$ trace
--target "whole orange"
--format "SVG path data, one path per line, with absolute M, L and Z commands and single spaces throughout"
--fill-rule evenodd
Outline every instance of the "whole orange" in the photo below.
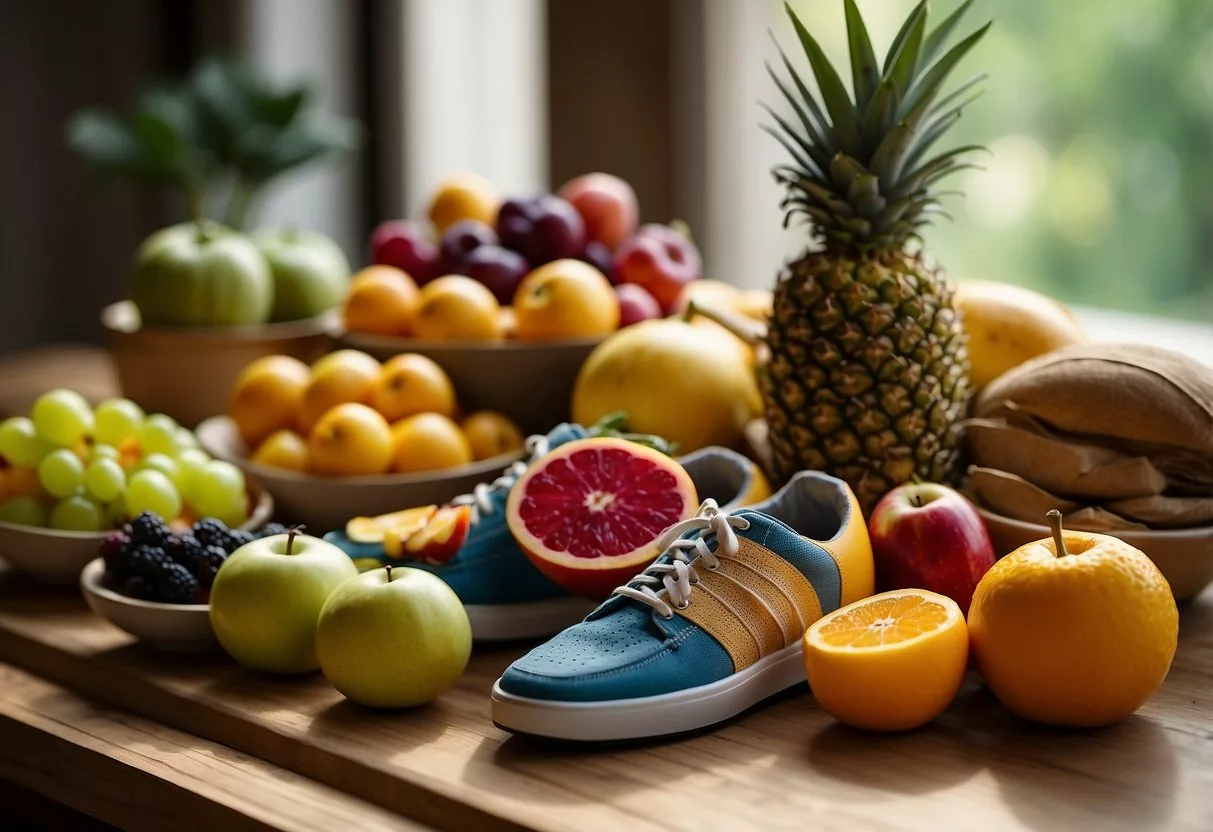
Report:
M 392 470 L 399 472 L 417 472 L 444 469 L 470 463 L 473 458 L 471 448 L 467 438 L 456 423 L 447 417 L 436 413 L 423 413 L 408 417 L 393 425 L 391 430 L 392 448 Z
M 235 422 L 243 439 L 250 448 L 255 447 L 271 434 L 280 429 L 291 429 L 297 427 L 299 410 L 312 373 L 306 364 L 292 357 L 281 355 L 274 355 L 258 359 L 246 366 L 238 376 L 229 397 L 228 414 Z
M 382 415 L 368 406 L 357 403 L 344 403 L 336 406 L 324 414 L 310 433 L 307 450 L 310 471 L 321 475 L 342 476 L 380 474 L 388 470 L 392 457 L 392 439 L 389 425 Z
M 519 286 L 514 297 L 517 337 L 522 340 L 541 340 L 586 337 L 611 333 L 619 327 L 620 312 L 618 300 L 607 278 L 593 266 L 578 260 L 566 259 L 552 262 L 538 268 L 527 275 Z
M 259 445 L 251 458 L 253 462 L 271 467 L 299 472 L 305 472 L 308 468 L 308 459 L 307 442 L 304 437 L 292 430 L 283 429 L 272 434 Z
M 346 328 L 352 331 L 394 336 L 404 336 L 410 333 L 417 310 L 419 289 L 412 278 L 402 270 L 388 265 L 376 265 L 365 268 L 353 276 L 343 309 L 343 317 Z
M 1027 719 L 1060 726 L 1099 727 L 1123 719 L 1139 708 L 1164 681 L 1177 647 L 1178 612 L 1166 579 L 1145 554 L 1111 535 L 1062 530 L 1060 512 L 1048 512 L 1055 537 L 1026 544 L 996 563 L 979 582 L 973 597 L 968 621 L 975 661 L 991 690 L 1010 710 Z
M 416 413 L 431 412 L 452 416 L 456 407 L 456 394 L 451 380 L 440 366 L 428 357 L 417 354 L 402 354 L 392 358 L 384 364 L 372 391 L 370 404 L 390 422 L 394 422 Z
M 298 417 L 299 425 L 305 433 L 310 433 L 312 428 L 327 411 L 339 404 L 350 402 L 361 403 L 368 402 L 381 369 L 379 362 L 365 353 L 348 349 L 334 352 L 317 361 L 312 368 L 311 379 L 303 394 Z
M 483 285 L 469 277 L 457 275 L 447 275 L 427 283 L 420 292 L 418 313 L 414 325 L 414 333 L 418 338 L 440 340 L 494 340 L 502 337 L 500 307 L 493 293 Z
M 463 420 L 461 427 L 469 442 L 474 460 L 485 459 L 523 449 L 524 444 L 524 436 L 518 427 L 507 417 L 497 412 L 485 410 L 473 413 Z
M 440 234 L 453 224 L 464 219 L 474 219 L 491 226 L 494 224 L 500 203 L 500 198 L 494 186 L 481 176 L 473 173 L 459 173 L 444 179 L 437 187 L 427 209 L 427 215 Z

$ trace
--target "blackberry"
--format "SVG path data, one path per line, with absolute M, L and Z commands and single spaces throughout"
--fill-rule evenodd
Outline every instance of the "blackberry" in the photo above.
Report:
M 140 545 L 134 545 L 127 558 L 127 568 L 129 575 L 152 580 L 160 566 L 170 562 L 163 548 L 158 546 Z
M 156 592 L 156 600 L 166 603 L 179 604 L 193 604 L 199 589 L 198 580 L 181 564 L 166 560 L 159 568 L 154 578 L 154 584 Z
M 260 531 L 257 536 L 261 538 L 282 534 L 287 534 L 289 531 L 288 527 L 280 523 L 273 522 L 265 525 Z
M 229 529 L 222 521 L 212 518 L 196 522 L 193 528 L 193 534 L 203 546 L 218 546 L 225 549 L 228 540 Z
M 228 541 L 225 547 L 229 554 L 244 545 L 256 539 L 254 535 L 250 532 L 242 529 L 236 529 L 229 532 Z
M 99 548 L 99 555 L 103 558 L 108 573 L 118 586 L 127 578 L 127 557 L 131 543 L 129 535 L 119 531 L 107 535 Z
M 193 573 L 204 589 L 210 589 L 213 584 L 214 579 L 219 569 L 227 559 L 228 555 L 226 551 L 220 547 L 212 546 L 204 549 L 196 565 Z
M 132 598 L 143 600 L 151 600 L 154 594 L 152 585 L 146 578 L 139 576 L 132 576 L 127 578 L 121 586 L 122 594 Z
M 131 526 L 132 530 L 131 537 L 136 544 L 143 544 L 153 546 L 162 547 L 170 535 L 169 527 L 157 514 L 150 512 L 144 512 L 133 520 Z
M 185 532 L 174 536 L 165 547 L 166 554 L 174 561 L 180 564 L 192 573 L 201 559 L 205 548 L 197 538 L 190 532 Z

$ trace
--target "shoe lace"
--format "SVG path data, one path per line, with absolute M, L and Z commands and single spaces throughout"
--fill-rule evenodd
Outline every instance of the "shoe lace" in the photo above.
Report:
M 626 597 L 649 606 L 665 619 L 672 619 L 676 610 L 684 610 L 689 606 L 692 587 L 700 581 L 697 567 L 701 564 L 710 571 L 719 567 L 718 551 L 727 556 L 736 556 L 738 549 L 738 540 L 734 529 L 748 529 L 750 521 L 720 509 L 715 500 L 707 499 L 694 516 L 679 522 L 668 528 L 657 541 L 658 552 L 672 551 L 669 562 L 655 562 L 626 584 L 615 589 L 613 594 Z M 706 535 L 715 533 L 717 540 L 716 553 L 710 549 L 705 541 Z M 698 535 L 682 539 L 685 532 L 698 529 Z
M 525 446 L 527 453 L 527 458 L 515 462 L 505 469 L 501 475 L 490 483 L 481 483 L 476 485 L 472 492 L 455 497 L 448 504 L 452 506 L 467 505 L 471 507 L 470 523 L 474 525 L 480 522 L 481 518 L 492 515 L 496 510 L 492 498 L 502 491 L 510 489 L 525 472 L 531 462 L 547 454 L 549 450 L 549 441 L 545 435 L 532 435 L 526 441 Z

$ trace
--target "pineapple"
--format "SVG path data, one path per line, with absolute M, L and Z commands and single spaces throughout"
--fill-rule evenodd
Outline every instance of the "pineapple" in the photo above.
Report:
M 941 88 L 953 68 L 987 31 L 988 23 L 945 52 L 944 45 L 970 4 L 968 0 L 931 32 L 926 31 L 927 3 L 918 4 L 903 25 L 880 67 L 854 0 L 845 0 L 854 99 L 791 7 L 786 8 L 820 88 L 824 110 L 780 50 L 791 87 L 768 65 L 768 72 L 796 115 L 797 126 L 766 107 L 778 127 L 764 127 L 787 149 L 792 163 L 775 167 L 774 177 L 786 189 L 785 224 L 799 216 L 811 226 L 811 244 L 780 273 L 767 338 L 769 360 L 760 377 L 776 475 L 782 479 L 801 469 L 820 469 L 850 482 L 866 513 L 889 489 L 914 478 L 946 483 L 956 479 L 959 458 L 955 425 L 965 415 L 970 394 L 966 340 L 944 273 L 921 253 L 919 232 L 940 210 L 935 184 L 948 174 L 967 167 L 967 154 L 981 148 L 969 145 L 933 156 L 927 154 L 972 99 L 964 96 L 985 78 L 977 76 L 941 98 Z

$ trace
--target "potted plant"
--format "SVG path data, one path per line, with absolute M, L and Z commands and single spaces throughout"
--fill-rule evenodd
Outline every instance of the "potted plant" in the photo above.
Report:
M 125 395 L 191 426 L 218 409 L 239 370 L 261 355 L 288 354 L 309 362 L 329 348 L 330 313 L 344 296 L 351 268 L 339 246 L 320 233 L 291 228 L 247 232 L 266 187 L 307 164 L 357 147 L 362 135 L 359 123 L 317 109 L 308 86 L 278 87 L 247 68 L 225 60 L 209 59 L 197 66 L 183 82 L 145 90 L 128 118 L 92 107 L 74 115 L 67 128 L 67 143 L 87 160 L 91 183 L 119 180 L 170 186 L 181 194 L 187 220 L 152 233 L 135 252 L 126 301 L 109 306 L 101 313 Z

